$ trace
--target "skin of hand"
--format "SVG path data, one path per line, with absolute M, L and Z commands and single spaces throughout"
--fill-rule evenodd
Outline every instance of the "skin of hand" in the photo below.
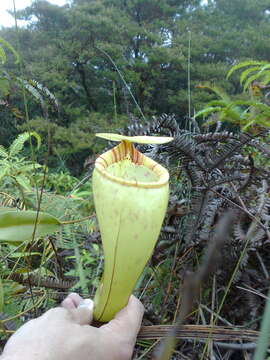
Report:
M 48 311 L 36 319 L 29 321 L 15 332 L 8 341 L 0 358 L 2 360 L 16 360 L 20 359 L 35 360 L 93 360 L 127 360 L 131 358 L 136 340 L 137 334 L 140 328 L 144 310 L 142 303 L 133 294 L 130 298 L 127 306 L 117 313 L 114 319 L 98 328 L 88 325 L 92 322 L 93 306 L 93 302 L 89 299 L 83 300 L 77 293 L 71 293 L 62 303 L 62 307 L 55 308 Z

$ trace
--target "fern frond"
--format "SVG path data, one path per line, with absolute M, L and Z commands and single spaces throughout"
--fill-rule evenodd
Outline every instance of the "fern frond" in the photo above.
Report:
M 241 244 L 243 244 L 246 239 L 246 235 L 243 229 L 242 230 L 241 220 L 239 217 L 234 225 L 234 227 L 233 231 L 235 239 Z
M 0 181 L 5 177 L 9 169 L 9 165 L 8 163 L 4 164 L 3 165 L 3 161 L 1 162 L 0 171 Z
M 226 159 L 230 157 L 240 148 L 251 141 L 252 141 L 252 137 L 251 137 L 246 134 L 242 134 L 240 141 L 235 140 L 230 142 L 231 143 L 224 144 L 221 150 L 219 150 L 219 155 L 216 157 L 214 162 L 209 169 L 212 170 L 210 169 L 218 168 Z
M 194 140 L 195 140 L 200 143 L 202 142 L 215 141 L 224 141 L 230 138 L 234 138 L 235 137 L 234 134 L 227 131 L 221 131 L 223 132 L 219 132 L 211 133 L 213 132 L 202 134 L 197 134 L 193 135 Z
M 27 132 L 20 134 L 13 142 L 9 148 L 9 156 L 12 157 L 16 155 L 22 150 L 24 145 L 26 141 L 30 139 L 31 135 L 32 136 L 36 139 L 37 143 L 37 148 L 39 148 L 41 143 L 41 139 L 39 135 L 35 132 Z
M 148 125 L 144 126 L 140 123 L 139 119 L 134 116 L 130 114 L 130 118 L 131 122 L 126 129 L 122 129 L 120 132 L 127 135 L 131 136 L 136 135 L 147 135 L 160 134 L 173 137 L 177 134 L 179 134 L 180 130 L 177 122 L 174 115 L 170 115 L 164 114 L 158 117 L 153 116 Z
M 264 72 L 266 70 L 270 70 L 270 63 L 268 63 L 264 66 L 262 66 L 260 72 Z
M 6 193 L 2 192 L 0 192 L 0 207 L 4 207 L 15 208 L 23 210 L 25 210 L 25 204 L 21 201 Z
M 4 146 L 2 145 L 0 145 L 0 157 L 7 158 L 8 157 L 8 153 Z
M 200 186 L 201 182 L 201 178 L 202 174 L 200 173 L 196 167 L 195 168 L 189 165 L 191 164 L 187 163 L 184 162 L 182 166 L 188 176 L 191 183 L 193 187 L 197 187 Z
M 59 110 L 59 106 L 58 102 L 56 98 L 49 90 L 49 89 L 42 84 L 33 79 L 29 80 L 28 79 L 28 83 L 38 90 L 39 92 L 44 94 L 46 97 L 51 103 L 55 108 L 57 110 Z
M 240 78 L 240 84 L 242 85 L 243 83 L 250 74 L 251 73 L 255 72 L 256 71 L 260 70 L 261 67 L 259 66 L 255 66 L 251 67 L 242 72 Z
M 255 249 L 262 245 L 262 243 L 266 235 L 265 231 L 261 228 L 257 228 L 255 232 L 254 231 L 254 236 L 252 236 L 251 243 L 251 247 L 252 245 Z
M 36 87 L 31 84 L 31 80 L 29 81 L 23 79 L 17 78 L 18 81 L 40 104 L 46 116 L 48 114 L 47 107 L 47 106 L 42 95 L 40 93 L 36 88 Z
M 262 85 L 266 85 L 265 86 L 269 84 L 270 80 L 270 71 L 266 72 L 268 73 L 264 73 L 264 75 L 262 79 L 261 80 Z
M 226 102 L 222 100 L 213 100 L 209 102 L 206 105 L 206 107 L 214 107 L 216 106 L 225 107 L 227 106 L 227 102 Z
M 208 202 L 203 215 L 202 226 L 201 230 L 199 235 L 201 240 L 209 240 L 210 236 L 210 232 L 212 231 L 212 227 L 214 224 L 214 220 L 220 207 L 224 204 L 224 199 L 215 198 L 210 201 L 208 201 Z
M 201 168 L 205 168 L 204 163 L 201 157 L 200 156 L 195 154 L 196 144 L 192 138 L 187 133 L 182 135 L 175 137 L 174 141 L 170 143 L 167 147 L 169 150 L 171 156 L 174 157 L 178 157 L 178 159 L 181 155 L 189 159 L 194 160 L 197 165 Z
M 202 116 L 208 116 L 208 115 L 213 113 L 215 112 L 219 112 L 224 108 L 219 106 L 212 107 L 214 106 L 209 106 L 211 107 L 208 107 L 196 113 L 194 117 L 196 118 Z
M 2 46 L 0 46 L 0 59 L 2 64 L 5 64 L 6 60 L 7 60 L 5 51 L 4 50 Z
M 12 45 L 8 42 L 2 38 L 0 36 L 0 44 L 2 44 L 2 47 L 6 47 L 7 49 L 11 51 L 15 58 L 15 64 L 18 64 L 20 62 L 20 58 L 19 55 Z
M 226 103 L 228 103 L 231 101 L 230 97 L 223 89 L 219 87 L 214 84 L 211 84 L 210 82 L 207 82 L 200 84 L 196 86 L 198 88 L 207 89 L 213 92 L 219 97 Z
M 259 61 L 253 60 L 249 60 L 247 61 L 241 62 L 238 64 L 232 67 L 227 74 L 226 78 L 228 79 L 235 71 L 240 69 L 244 67 L 256 65 L 265 65 L 268 63 L 265 61 Z
M 220 115 L 220 121 L 224 121 L 227 120 L 231 122 L 236 122 L 236 123 L 240 122 L 241 118 L 241 109 L 238 107 L 233 103 L 231 103 L 225 108 L 223 110 Z
M 195 235 L 201 222 L 201 220 L 203 216 L 205 208 L 206 207 L 208 202 L 206 190 L 201 193 L 194 193 L 191 199 L 191 212 L 190 210 L 191 215 L 188 220 L 186 225 L 187 231 L 186 238 L 186 242 L 189 244 L 193 242 L 194 240 Z
M 33 172 L 34 170 L 35 169 L 43 167 L 43 166 L 37 163 L 32 163 L 28 164 L 20 166 L 20 172 L 25 173 L 29 172 Z
M 26 190 L 30 191 L 31 189 L 31 185 L 29 179 L 25 176 L 21 174 L 15 177 L 16 181 L 20 186 Z
M 10 279 L 17 282 L 21 284 L 36 286 L 48 288 L 53 289 L 67 289 L 71 288 L 74 284 L 74 282 L 65 280 L 60 280 L 50 277 L 40 277 L 36 275 L 31 274 L 27 277 L 23 276 L 22 274 L 16 273 L 10 273 L 9 275 L 9 279 Z
M 5 330 L 10 331 L 16 331 L 18 327 L 15 321 L 11 320 L 7 320 L 11 318 L 11 316 L 5 313 L 1 312 L 0 313 L 0 321 L 2 328 L 3 326 Z
M 215 188 L 223 184 L 235 181 L 243 181 L 243 175 L 239 174 L 234 174 L 232 175 L 224 176 L 223 175 L 221 179 L 213 180 L 211 180 L 208 184 L 208 189 Z
M 244 91 L 246 91 L 251 84 L 256 80 L 258 80 L 263 77 L 264 77 L 264 73 L 260 73 L 260 72 L 250 76 L 245 82 L 243 88 Z

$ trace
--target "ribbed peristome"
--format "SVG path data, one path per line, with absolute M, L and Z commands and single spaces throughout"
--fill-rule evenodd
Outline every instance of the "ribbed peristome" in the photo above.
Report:
M 168 183 L 169 179 L 169 175 L 167 170 L 162 166 L 153 160 L 144 155 L 135 148 L 133 144 L 128 141 L 122 141 L 119 145 L 106 152 L 98 157 L 95 163 L 96 170 L 106 177 L 113 181 L 129 186 L 132 186 L 148 188 L 153 188 L 160 187 Z M 109 166 L 115 163 L 122 161 L 126 159 L 130 159 L 133 164 L 140 166 L 144 166 L 155 173 L 157 176 L 157 181 L 151 182 L 144 182 L 132 180 L 126 180 L 120 177 L 110 174 L 107 170 Z

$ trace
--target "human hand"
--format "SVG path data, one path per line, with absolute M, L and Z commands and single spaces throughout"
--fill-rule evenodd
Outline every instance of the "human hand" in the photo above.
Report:
M 98 360 L 127 360 L 131 358 L 136 340 L 137 334 L 140 328 L 144 310 L 142 303 L 133 295 L 130 298 L 127 306 L 117 313 L 114 319 L 98 328 L 88 325 L 92 322 L 93 306 L 92 300 L 83 300 L 78 294 L 72 293 L 63 302 L 61 307 L 55 308 L 48 311 L 37 319 L 31 320 L 24 325 L 16 332 L 11 337 L 8 341 L 1 356 L 1 360 L 16 360 L 20 359 L 35 360 L 89 360 L 93 359 Z

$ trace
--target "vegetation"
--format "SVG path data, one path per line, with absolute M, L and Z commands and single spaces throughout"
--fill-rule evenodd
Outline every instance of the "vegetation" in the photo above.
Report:
M 99 230 L 95 215 L 91 186 L 91 174 L 97 154 L 104 150 L 103 142 L 94 137 L 95 132 L 120 132 L 127 135 L 161 135 L 174 137 L 174 141 L 166 145 L 141 145 L 139 149 L 168 168 L 171 175 L 171 189 L 169 206 L 156 249 L 137 285 L 136 292 L 146 307 L 144 325 L 139 336 L 134 358 L 149 360 L 155 351 L 156 359 L 252 359 L 259 334 L 260 322 L 263 316 L 262 336 L 258 343 L 256 359 L 262 359 L 267 350 L 268 308 L 263 313 L 269 287 L 270 155 L 270 91 L 269 0 L 176 1 L 172 0 L 74 0 L 68 5 L 59 7 L 42 0 L 37 0 L 29 7 L 17 13 L 17 18 L 29 20 L 27 28 L 4 28 L 0 30 L 0 309 L 2 344 L 19 325 L 60 302 L 70 290 L 77 290 L 81 295 L 94 296 L 103 267 L 103 258 Z M 168 333 L 173 336 L 164 342 L 159 341 L 160 332 L 164 338 Z M 176 327 L 160 328 L 175 321 Z M 177 345 L 172 338 L 183 339 Z

